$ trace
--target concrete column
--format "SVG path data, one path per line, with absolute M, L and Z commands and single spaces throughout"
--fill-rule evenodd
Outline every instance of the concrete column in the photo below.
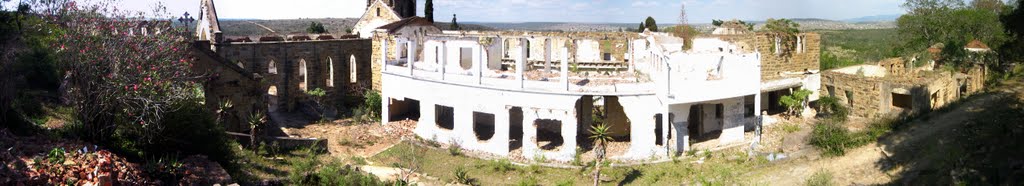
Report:
M 382 47 L 381 52 L 382 50 L 381 58 L 382 56 L 381 63 L 382 67 L 381 69 L 386 72 L 387 66 L 387 57 L 388 41 L 385 37 L 382 42 Z
M 390 97 L 386 96 L 382 91 L 381 94 L 381 114 L 381 125 L 385 125 L 389 122 L 390 116 L 389 109 Z
M 545 73 L 550 72 L 551 68 L 551 63 L 553 52 L 551 51 L 553 47 L 552 46 L 552 42 L 549 37 L 549 39 L 545 39 L 545 41 L 544 46 L 545 44 L 544 52 L 544 56 L 545 64 L 544 69 Z
M 720 145 L 724 145 L 737 142 L 741 142 L 744 138 L 743 133 L 744 129 L 743 118 L 744 111 L 743 110 L 743 97 L 733 98 L 724 100 L 722 103 L 724 107 L 723 114 L 723 121 L 722 132 L 720 138 Z
M 440 66 L 439 64 L 440 71 L 439 69 L 441 79 L 444 80 L 445 78 L 446 71 L 447 67 L 447 58 L 448 54 L 446 41 L 441 43 L 440 59 Z
M 568 77 L 569 72 L 568 57 L 568 48 L 563 47 L 561 52 L 562 52 L 561 64 L 560 79 L 563 85 L 565 90 L 568 91 L 569 89 L 569 85 L 570 85 Z
M 527 53 L 526 46 L 526 41 L 528 41 L 524 38 L 520 38 L 519 41 L 519 48 L 520 52 L 516 59 L 516 75 L 519 86 L 519 88 L 523 88 L 524 86 L 524 78 L 525 80 L 524 74 L 526 67 L 527 62 L 526 51 Z
M 671 113 L 670 106 L 666 105 L 663 109 L 664 109 L 664 111 L 661 118 L 663 122 L 661 124 L 662 131 L 661 136 L 659 136 L 662 140 L 665 149 L 667 153 L 671 152 L 671 144 L 673 144 L 669 141 L 668 134 L 670 130 L 670 127 L 673 121 L 671 120 L 670 115 Z M 667 156 L 668 158 L 668 154 L 664 154 Z
M 577 120 L 575 111 L 566 111 L 562 118 L 561 134 L 563 141 L 561 152 L 558 152 L 563 155 L 561 157 L 571 160 L 573 156 L 576 152 L 577 143 L 576 138 L 578 133 L 577 129 L 580 124 Z
M 674 133 L 674 145 L 671 149 L 680 152 L 684 152 L 689 150 L 689 137 L 688 124 L 689 113 L 691 105 L 689 104 L 670 105 L 670 111 L 674 116 L 671 123 L 673 128 L 672 132 Z
M 522 150 L 522 156 L 525 158 L 532 158 L 539 152 L 539 148 L 537 145 L 537 136 L 535 122 L 538 119 L 537 112 L 534 108 L 523 108 L 523 118 L 522 129 L 523 133 Z
M 407 47 L 406 47 L 408 54 L 407 61 L 408 75 L 411 76 L 413 75 L 415 60 L 416 62 L 416 57 L 415 53 L 416 46 L 416 42 L 411 40 L 407 42 Z
M 435 132 L 439 130 L 435 122 L 436 120 L 436 112 L 435 103 L 428 100 L 420 100 L 420 117 L 414 131 L 418 135 L 424 139 L 428 139 L 432 140 L 436 136 Z
M 508 107 L 503 107 L 503 108 L 494 113 L 495 117 L 495 134 L 490 141 L 489 145 L 492 146 L 488 148 L 496 149 L 494 153 L 500 156 L 508 156 L 510 143 L 510 116 Z
M 634 44 L 632 40 L 632 39 L 628 40 L 627 41 L 627 50 L 629 53 L 629 55 L 628 72 L 634 72 L 635 70 L 634 65 L 635 67 L 636 60 Z
M 480 44 L 476 44 L 473 49 L 473 65 L 474 73 L 475 80 L 477 84 L 481 84 L 482 82 L 482 75 L 485 63 L 483 56 L 484 55 L 486 54 L 483 48 Z
M 451 138 L 455 141 L 449 141 L 449 143 L 458 143 L 464 146 L 465 143 L 470 142 L 475 142 L 476 140 L 475 132 L 473 130 L 473 110 L 470 106 L 464 105 L 453 105 L 454 111 L 454 127 L 453 132 Z
M 477 63 L 472 66 L 476 68 L 476 84 L 483 84 L 483 69 L 487 68 L 486 50 L 485 46 L 478 44 L 476 46 L 476 62 Z

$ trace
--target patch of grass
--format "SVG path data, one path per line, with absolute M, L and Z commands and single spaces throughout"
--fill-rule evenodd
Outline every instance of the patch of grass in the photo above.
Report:
M 368 163 L 364 157 L 358 156 L 354 156 L 350 158 L 351 162 L 355 165 L 367 165 Z
M 781 129 L 787 134 L 788 134 L 800 131 L 801 129 L 801 128 L 798 124 L 786 122 L 780 125 Z
M 515 185 L 520 186 L 536 186 L 540 185 L 538 181 L 535 177 L 531 176 L 528 176 L 518 181 Z
M 511 163 L 508 159 L 498 159 L 500 160 L 495 160 L 490 162 L 490 167 L 492 167 L 494 171 L 503 172 L 513 171 L 516 170 L 516 166 Z
M 447 148 L 449 155 L 454 156 L 458 156 L 462 154 L 462 149 L 458 142 L 454 142 Z
M 829 186 L 834 185 L 832 181 L 833 177 L 832 173 L 826 170 L 819 170 L 806 180 L 805 185 L 810 186 Z

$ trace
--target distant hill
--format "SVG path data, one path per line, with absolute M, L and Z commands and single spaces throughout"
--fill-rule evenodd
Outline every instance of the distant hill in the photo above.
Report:
M 869 16 L 856 18 L 842 20 L 845 22 L 855 23 L 872 22 L 893 22 L 897 20 L 901 15 L 877 15 L 873 16 Z
M 240 19 L 221 19 L 221 26 L 226 36 L 255 36 L 272 34 L 270 30 L 283 35 L 290 34 L 305 33 L 309 24 L 314 21 L 323 23 L 330 33 L 344 33 L 353 27 L 358 20 L 357 18 L 320 18 L 318 19 L 296 19 L 274 20 Z M 459 24 L 465 30 L 511 30 L 544 31 L 598 32 L 621 31 L 638 28 L 638 23 L 584 23 L 562 22 L 533 22 L 511 23 L 485 22 L 467 22 Z M 797 18 L 791 19 L 801 25 L 801 30 L 848 30 L 871 29 L 882 29 L 895 28 L 894 20 L 899 15 L 880 15 L 839 21 L 814 18 Z M 708 33 L 715 28 L 710 23 L 692 24 L 700 31 Z M 442 29 L 449 29 L 448 22 L 438 22 L 434 24 Z M 764 21 L 747 21 L 755 24 L 755 30 L 763 27 Z M 674 26 L 674 24 L 659 24 L 659 27 L 664 28 Z

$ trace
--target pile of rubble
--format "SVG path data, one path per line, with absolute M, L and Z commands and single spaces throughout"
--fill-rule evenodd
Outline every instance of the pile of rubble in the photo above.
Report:
M 33 136 L 25 137 L 13 135 L 5 129 L 0 129 L 0 160 L 3 164 L 0 168 L 0 185 L 97 185 L 101 186 L 118 185 L 162 185 L 161 181 L 150 175 L 142 165 L 129 162 L 124 158 L 106 150 L 99 150 L 97 146 L 77 141 L 54 139 L 43 136 Z M 207 160 L 201 156 L 187 158 L 177 169 L 165 171 L 175 175 L 179 175 L 183 177 L 178 183 L 183 185 L 229 183 L 231 179 L 217 163 Z

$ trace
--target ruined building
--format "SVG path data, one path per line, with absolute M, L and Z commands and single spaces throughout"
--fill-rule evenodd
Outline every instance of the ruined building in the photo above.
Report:
M 823 72 L 821 94 L 837 98 L 850 109 L 850 116 L 873 118 L 924 112 L 943 107 L 950 103 L 967 96 L 976 93 L 984 88 L 984 79 L 987 72 L 983 63 L 975 63 L 962 72 L 954 72 L 935 70 L 928 64 L 924 67 L 914 68 L 912 62 L 897 58 L 890 58 L 873 64 L 857 65 Z M 964 49 L 972 53 L 991 52 L 979 42 Z
M 198 40 L 195 54 L 202 65 L 201 69 L 214 76 L 215 80 L 209 85 L 205 85 L 207 102 L 220 104 L 229 101 L 233 103 L 232 114 L 236 119 L 228 122 L 228 129 L 232 131 L 247 130 L 248 126 L 244 122 L 251 113 L 262 111 L 291 111 L 311 108 L 302 105 L 311 101 L 311 97 L 305 92 L 319 88 L 325 91 L 331 103 L 345 102 L 346 97 L 361 96 L 363 91 L 370 88 L 371 69 L 370 65 L 371 43 L 370 39 L 361 39 L 352 35 L 276 35 L 254 36 L 224 36 L 220 29 L 213 0 L 202 0 L 201 5 L 202 11 L 198 18 L 196 33 Z
M 610 153 L 609 158 L 625 160 L 646 160 L 691 150 L 737 144 L 752 139 L 743 133 L 754 128 L 762 111 L 782 112 L 777 99 L 798 89 L 819 90 L 821 85 L 818 62 L 820 35 L 809 33 L 797 35 L 795 51 L 779 52 L 780 40 L 771 36 L 746 32 L 727 32 L 693 39 L 692 46 L 685 46 L 685 40 L 666 33 L 596 32 L 452 31 L 443 31 L 421 17 L 404 16 L 397 11 L 402 1 L 372 0 L 357 25 L 352 35 L 223 36 L 217 27 L 216 12 L 211 0 L 205 0 L 196 36 L 204 41 L 204 54 L 213 61 L 209 68 L 237 74 L 216 86 L 239 87 L 245 94 L 234 89 L 207 88 L 226 99 L 265 99 L 251 108 L 275 110 L 299 110 L 310 98 L 303 92 L 317 88 L 328 90 L 328 98 L 338 98 L 353 95 L 364 88 L 379 91 L 382 96 L 382 124 L 407 119 L 418 121 L 414 132 L 422 138 L 504 157 L 537 158 L 569 162 L 574 156 L 578 147 L 588 152 L 592 147 L 588 129 L 600 123 L 610 124 L 615 143 L 628 148 Z M 234 79 L 252 79 L 235 83 Z

